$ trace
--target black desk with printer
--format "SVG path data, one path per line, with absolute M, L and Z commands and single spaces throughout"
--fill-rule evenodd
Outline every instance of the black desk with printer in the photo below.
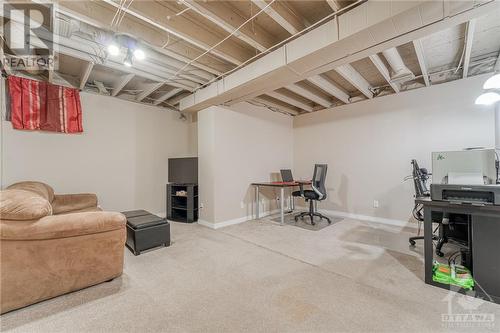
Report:
M 451 185 L 431 185 L 431 198 L 418 198 L 415 203 L 423 205 L 424 213 L 424 240 L 425 262 L 425 283 L 447 289 L 452 289 L 450 286 L 433 280 L 433 263 L 434 257 L 433 226 L 436 216 L 447 214 L 451 219 L 458 218 L 466 221 L 468 230 L 467 243 L 468 257 L 464 261 L 470 270 L 475 283 L 474 290 L 475 296 L 500 304 L 500 185 L 485 185 L 473 186 Z
M 470 288 L 473 280 L 473 291 L 467 294 L 500 304 L 500 185 L 498 185 L 498 164 L 495 149 L 474 149 L 470 150 L 432 153 L 432 184 L 429 191 L 426 184 L 430 174 L 424 169 L 419 168 L 417 162 L 413 159 L 413 177 L 416 193 L 414 217 L 424 223 L 424 240 L 425 282 L 431 285 L 455 291 L 465 292 Z M 463 284 L 452 278 L 451 282 L 447 277 L 450 272 L 457 273 L 454 277 L 466 276 Z M 412 246 L 421 237 L 413 237 L 408 240 Z M 451 251 L 445 256 L 441 249 L 444 244 L 446 252 Z M 439 227 L 433 230 L 433 223 L 437 223 Z M 439 229 L 439 236 L 433 233 Z M 447 259 L 448 265 L 442 262 Z M 455 261 L 461 259 L 458 265 Z M 463 290 L 456 285 L 463 286 Z

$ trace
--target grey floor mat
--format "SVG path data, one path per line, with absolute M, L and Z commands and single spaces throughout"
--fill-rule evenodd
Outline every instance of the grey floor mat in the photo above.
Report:
M 333 222 L 330 224 L 327 223 L 329 222 L 325 219 L 320 220 L 319 216 L 314 218 L 315 225 L 311 225 L 309 217 L 304 217 L 304 219 L 299 218 L 296 223 L 293 217 L 301 212 L 294 212 L 293 214 L 289 214 L 285 215 L 285 219 L 284 220 L 285 224 L 294 226 L 308 230 L 314 231 L 318 231 L 336 223 L 343 220 L 342 218 L 334 217 L 327 215 L 331 220 Z M 280 216 L 274 217 L 270 220 L 280 223 Z

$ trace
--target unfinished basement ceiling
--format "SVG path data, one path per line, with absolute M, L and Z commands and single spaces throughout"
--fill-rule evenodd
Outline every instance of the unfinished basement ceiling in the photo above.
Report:
M 60 38 L 58 52 L 59 66 L 57 75 L 42 74 L 58 83 L 141 103 L 179 110 L 181 100 L 231 72 L 236 72 L 260 57 L 265 57 L 268 50 L 282 41 L 302 35 L 301 31 L 313 25 L 312 30 L 335 18 L 334 13 L 339 10 L 340 16 L 359 10 L 366 1 L 337 1 L 333 0 L 287 1 L 275 0 L 209 1 L 179 0 L 175 1 L 128 0 L 105 0 L 101 1 L 59 1 L 58 16 Z M 382 52 L 351 62 L 348 69 L 330 69 L 315 76 L 302 79 L 242 100 L 266 106 L 272 110 L 294 115 L 329 108 L 348 103 L 464 78 L 464 63 L 468 63 L 466 77 L 491 72 L 500 54 L 500 10 L 496 9 L 483 16 L 474 19 L 473 25 L 468 22 L 449 27 L 419 39 L 418 44 L 411 41 L 395 46 L 392 56 Z M 135 60 L 132 67 L 123 66 L 123 55 L 113 57 L 107 54 L 108 42 L 117 34 L 125 34 L 140 43 L 147 55 L 144 61 Z M 389 56 L 397 63 L 398 57 L 414 77 L 396 83 L 388 79 L 393 73 Z M 367 12 L 368 21 L 375 12 Z M 382 0 L 369 2 L 383 4 Z

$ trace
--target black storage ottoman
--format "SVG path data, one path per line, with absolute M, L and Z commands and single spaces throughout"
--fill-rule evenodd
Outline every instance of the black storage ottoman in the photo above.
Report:
M 148 250 L 160 246 L 170 247 L 170 223 L 165 219 L 150 213 L 144 210 L 138 210 L 134 211 L 122 212 L 127 218 L 127 236 L 126 245 L 132 253 L 137 256 L 141 254 L 141 251 Z

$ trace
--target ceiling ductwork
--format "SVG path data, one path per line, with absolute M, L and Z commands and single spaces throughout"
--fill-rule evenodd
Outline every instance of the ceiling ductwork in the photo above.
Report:
M 195 112 L 216 104 L 230 105 L 241 101 L 245 101 L 300 81 L 325 73 L 386 50 L 415 41 L 428 35 L 466 22 L 500 8 L 500 1 L 477 1 L 458 2 L 444 0 L 428 1 L 408 1 L 388 0 L 386 1 L 368 1 L 301 35 L 260 58 L 183 98 L 180 102 L 181 111 Z M 388 54 L 385 55 L 391 63 L 388 69 L 390 81 L 403 81 L 414 79 L 414 74 L 407 68 L 398 55 L 398 59 Z
M 391 74 L 390 78 L 391 82 L 396 83 L 401 83 L 409 81 L 414 79 L 415 77 L 414 73 L 404 64 L 404 62 L 396 48 L 393 47 L 382 52 L 384 56 L 389 64 L 391 68 Z

